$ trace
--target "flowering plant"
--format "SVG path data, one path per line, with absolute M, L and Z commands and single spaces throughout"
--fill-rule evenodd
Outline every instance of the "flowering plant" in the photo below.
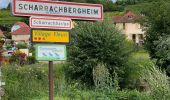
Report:
M 19 63 L 20 65 L 24 65 L 27 59 L 26 60 L 27 56 L 27 55 L 19 50 L 17 50 L 13 52 L 11 57 L 10 60 L 11 64 L 13 62 Z

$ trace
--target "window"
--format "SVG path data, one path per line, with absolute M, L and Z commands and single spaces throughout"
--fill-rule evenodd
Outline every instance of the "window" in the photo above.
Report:
M 133 19 L 133 16 L 130 16 L 129 14 L 128 19 Z
M 125 23 L 123 23 L 123 28 L 125 31 Z
M 135 44 L 136 42 L 136 34 L 132 34 L 132 39 Z

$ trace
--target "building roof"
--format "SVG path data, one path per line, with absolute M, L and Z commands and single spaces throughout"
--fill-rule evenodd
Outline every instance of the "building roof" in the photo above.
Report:
M 30 27 L 26 24 L 23 22 L 19 22 L 15 23 L 11 29 L 11 34 L 14 35 L 29 35 L 30 33 Z
M 5 37 L 1 29 L 0 30 L 0 37 Z
M 116 23 L 124 23 L 122 22 L 127 23 L 131 23 L 136 21 L 141 17 L 137 15 L 130 11 L 129 11 L 127 12 L 122 16 L 113 16 L 113 21 Z

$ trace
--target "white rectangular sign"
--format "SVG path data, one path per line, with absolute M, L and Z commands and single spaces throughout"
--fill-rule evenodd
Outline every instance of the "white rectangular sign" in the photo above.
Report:
M 43 28 L 58 29 L 72 29 L 72 23 L 71 19 L 64 19 L 60 18 L 48 17 L 30 17 L 30 22 L 29 20 L 30 24 L 30 27 L 33 28 Z
M 13 4 L 12 11 L 14 15 L 23 16 L 45 16 L 62 17 L 74 19 L 92 20 L 103 20 L 103 6 L 100 4 L 92 4 L 80 3 L 70 2 L 52 1 L 48 1 L 34 0 L 36 1 L 30 0 L 13 0 Z
M 43 44 L 39 44 L 35 45 L 36 47 L 36 58 L 37 60 L 48 61 L 55 61 L 62 60 L 66 60 L 67 56 L 66 58 L 66 46 L 65 45 L 61 45 L 47 44 L 49 45 Z

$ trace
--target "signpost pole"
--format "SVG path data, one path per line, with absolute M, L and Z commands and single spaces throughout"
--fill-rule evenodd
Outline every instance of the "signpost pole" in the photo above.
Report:
M 49 79 L 49 100 L 54 100 L 54 86 L 53 73 L 53 61 L 49 61 L 49 71 L 48 75 Z

